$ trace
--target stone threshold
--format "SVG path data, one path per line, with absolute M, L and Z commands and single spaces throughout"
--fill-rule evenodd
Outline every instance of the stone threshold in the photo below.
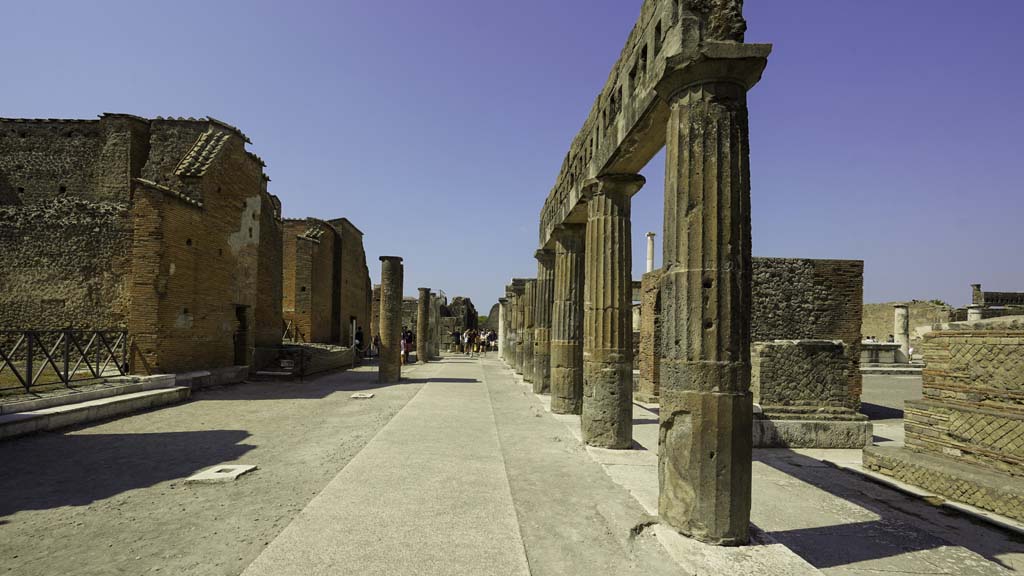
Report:
M 182 386 L 170 387 L 125 394 L 81 402 L 0 416 L 0 439 L 7 439 L 39 432 L 55 430 L 75 425 L 93 422 L 147 409 L 185 401 L 189 398 L 192 389 Z

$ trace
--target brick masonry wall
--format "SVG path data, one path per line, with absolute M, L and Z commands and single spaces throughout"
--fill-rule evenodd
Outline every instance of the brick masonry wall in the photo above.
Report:
M 270 348 L 278 346 L 281 342 L 284 329 L 283 313 L 281 304 L 283 296 L 283 277 L 281 273 L 283 265 L 282 239 L 283 235 L 283 226 L 280 218 L 281 210 L 280 201 L 272 195 L 264 194 L 259 222 L 260 246 L 258 255 L 257 288 L 257 303 L 255 313 L 256 332 L 255 337 L 255 346 L 259 348 Z
M 655 358 L 655 353 L 658 349 L 660 322 L 660 292 L 659 288 L 661 276 L 660 269 L 644 274 L 641 281 L 640 299 L 641 307 L 640 329 L 638 339 L 637 361 L 639 374 L 634 387 L 641 400 L 649 401 L 659 394 L 660 381 L 659 364 Z
M 354 337 L 352 326 L 353 320 L 357 328 L 363 327 L 364 339 L 369 337 L 369 325 L 371 321 L 371 307 L 372 289 L 361 232 L 345 219 L 337 219 L 330 222 L 338 231 L 341 240 L 340 247 L 340 307 L 338 312 L 340 325 L 340 343 L 344 346 L 350 345 Z
M 845 345 L 845 352 L 850 368 L 847 374 L 852 408 L 859 409 L 862 386 L 859 364 L 863 294 L 863 261 L 774 258 L 754 258 L 752 322 L 752 342 L 805 339 L 818 340 L 841 340 Z
M 983 330 L 979 331 L 949 331 L 932 333 L 924 338 L 923 347 L 926 365 L 923 374 L 923 400 L 907 402 L 905 414 L 906 447 L 912 450 L 943 455 L 1014 475 L 1024 475 L 1024 331 Z

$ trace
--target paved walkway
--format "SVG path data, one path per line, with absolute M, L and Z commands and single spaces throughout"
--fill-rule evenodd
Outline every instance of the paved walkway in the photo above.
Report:
M 657 490 L 657 407 L 636 405 L 634 429 L 639 449 L 627 451 L 588 450 L 578 440 L 578 417 L 552 415 L 546 411 L 547 396 L 536 396 L 494 357 L 481 360 L 453 357 L 415 369 L 409 384 L 423 386 L 408 403 L 323 490 L 244 572 L 246 576 L 344 574 L 516 575 L 575 574 L 675 574 L 679 573 L 788 574 L 825 572 L 833 574 L 915 573 L 926 574 L 999 574 L 1021 569 L 1024 544 L 1006 533 L 934 507 L 824 462 L 826 456 L 808 451 L 760 450 L 755 453 L 752 521 L 760 528 L 757 545 L 729 550 L 700 548 L 659 526 L 646 528 L 655 521 Z M 855 458 L 860 451 L 828 451 L 827 457 Z

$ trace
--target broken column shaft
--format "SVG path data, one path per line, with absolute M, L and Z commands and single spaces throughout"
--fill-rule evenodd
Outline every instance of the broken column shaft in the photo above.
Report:
M 583 314 L 585 225 L 571 224 L 559 226 L 553 234 L 555 245 L 554 258 L 554 289 L 552 309 L 551 361 L 551 411 L 560 414 L 581 414 L 583 383 Z
M 584 304 L 584 349 L 583 353 L 584 381 L 581 424 L 584 441 L 591 446 L 628 450 L 632 445 L 632 371 L 631 242 L 630 209 L 631 198 L 644 184 L 643 176 L 628 174 L 602 176 L 587 184 L 586 258 Z
M 538 250 L 535 255 L 538 262 L 538 275 L 535 287 L 534 302 L 534 348 L 533 371 L 533 389 L 535 393 L 548 393 L 550 389 L 551 353 L 550 343 L 551 337 L 552 302 L 554 285 L 554 253 L 549 250 Z
M 394 383 L 399 381 L 401 376 L 401 351 L 400 344 L 402 327 L 403 271 L 402 258 L 393 256 L 381 256 L 382 267 L 381 281 L 380 324 L 379 330 L 380 340 L 380 355 L 378 371 L 378 381 L 384 383 Z

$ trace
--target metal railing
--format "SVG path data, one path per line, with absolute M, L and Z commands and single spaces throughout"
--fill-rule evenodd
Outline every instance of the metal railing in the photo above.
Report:
M 65 329 L 61 330 L 0 330 L 0 392 L 23 388 L 27 393 L 37 386 L 56 384 L 69 385 L 74 382 L 128 374 L 128 336 L 125 330 L 83 330 Z

